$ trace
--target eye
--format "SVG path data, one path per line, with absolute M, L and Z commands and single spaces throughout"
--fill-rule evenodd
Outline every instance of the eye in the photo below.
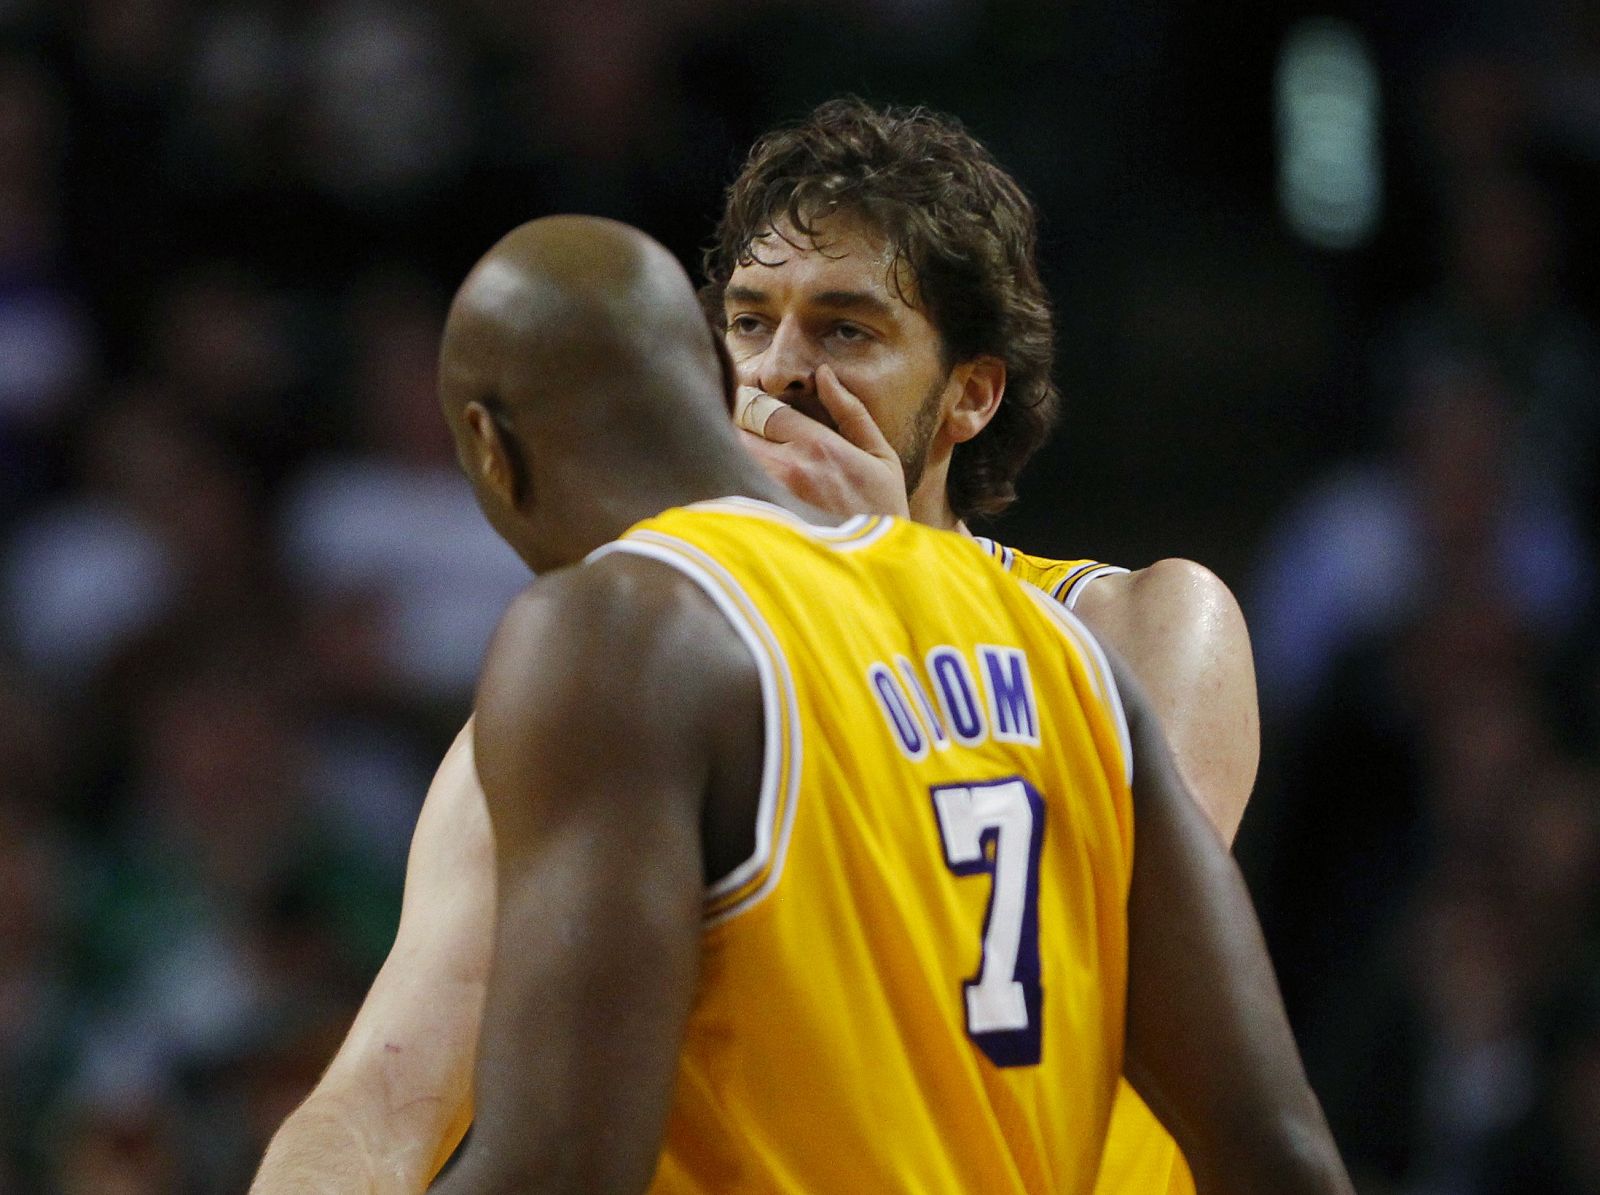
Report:
M 864 328 L 852 323 L 838 323 L 831 330 L 831 334 L 845 343 L 858 343 L 872 339 L 872 334 Z
M 726 334 L 740 336 L 751 336 L 759 334 L 763 329 L 763 323 L 759 317 L 747 314 L 731 316 L 726 325 Z

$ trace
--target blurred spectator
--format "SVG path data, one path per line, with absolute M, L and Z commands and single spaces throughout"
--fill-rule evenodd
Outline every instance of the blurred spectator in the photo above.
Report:
M 1578 512 L 1589 513 L 1600 492 L 1600 343 L 1590 322 L 1567 301 L 1562 283 L 1564 234 L 1548 196 L 1526 175 L 1499 169 L 1461 179 L 1447 196 L 1444 277 L 1437 290 L 1402 313 L 1379 358 L 1380 377 L 1401 394 L 1415 390 L 1430 375 L 1467 368 L 1496 377 L 1511 418 L 1508 466 L 1524 486 L 1546 486 Z
M 1600 14 L 1590 5 L 1575 3 L 1562 6 L 1561 19 L 1563 23 L 1557 57 L 1539 89 L 1545 123 L 1557 143 L 1568 148 L 1579 160 L 1592 164 L 1600 161 Z
M 1600 1189 L 1600 1137 L 1594 1130 L 1600 1122 L 1600 970 L 1591 963 L 1589 981 L 1591 988 L 1575 1006 L 1561 1011 L 1561 1027 L 1547 1059 L 1547 1073 L 1542 1098 L 1512 1136 L 1497 1171 L 1497 1181 L 1487 1188 L 1493 1195 L 1520 1195 L 1528 1190 L 1558 1195 L 1587 1195 Z
M 0 1160 L 0 1180 L 4 1179 L 10 1163 L 27 1155 L 31 1135 L 39 1126 L 39 1111 L 66 1070 L 76 1002 L 69 941 L 76 911 L 72 903 L 82 878 L 62 833 L 48 822 L 43 807 L 25 804 L 9 794 L 0 794 L 0 901 L 6 912 L 0 920 Z
M 178 64 L 184 72 L 184 103 L 173 112 L 173 181 L 186 189 L 219 199 L 271 193 L 281 188 L 283 164 L 293 152 L 291 112 L 303 84 L 303 54 L 294 29 L 296 5 L 275 0 L 233 0 L 229 3 L 194 10 L 197 20 L 191 52 Z
M 43 480 L 46 430 L 92 369 L 94 352 L 84 311 L 65 279 L 61 248 L 61 199 L 58 174 L 64 121 L 56 79 L 24 57 L 0 53 L 0 514 Z
M 172 403 L 188 416 L 200 434 L 223 445 L 257 488 L 273 487 L 308 448 L 326 443 L 333 433 L 327 414 L 314 408 L 306 394 L 286 297 L 264 286 L 259 277 L 235 265 L 213 262 L 186 270 L 171 281 L 158 296 L 148 342 L 151 367 Z
M 1310 699 L 1334 660 L 1366 636 L 1386 634 L 1413 615 L 1430 594 L 1472 587 L 1500 596 L 1548 652 L 1581 627 L 1593 594 L 1593 556 L 1600 524 L 1600 343 L 1584 319 L 1561 299 L 1552 213 L 1529 180 L 1497 169 L 1467 177 L 1451 196 L 1455 215 L 1440 288 L 1402 314 L 1377 359 L 1381 389 L 1397 397 L 1398 449 L 1388 461 L 1352 464 L 1310 493 L 1268 539 L 1251 613 L 1265 709 L 1289 719 Z
M 155 1090 L 196 1068 L 215 1066 L 255 1039 L 261 1028 L 303 999 L 304 976 L 317 975 L 323 992 L 355 991 L 384 953 L 397 910 L 395 885 L 340 848 L 318 817 L 307 782 L 308 758 L 287 662 L 271 654 L 269 627 L 236 627 L 216 639 L 170 644 L 166 666 L 145 682 L 134 728 L 133 771 L 121 804 L 122 816 L 89 914 L 87 947 L 97 984 L 90 994 L 93 1019 L 82 1043 L 77 1082 L 95 1091 L 110 1083 Z
M 1446 54 L 1428 73 L 1421 96 L 1424 137 L 1433 156 L 1431 177 L 1446 197 L 1458 183 L 1504 167 L 1527 149 L 1532 121 L 1532 74 L 1524 55 L 1485 43 Z M 1489 41 L 1506 41 L 1492 36 Z
M 1590 1186 L 1500 1185 L 1512 1174 L 1530 1123 L 1550 1116 L 1545 1024 L 1565 994 L 1570 968 L 1594 933 L 1594 866 L 1600 858 L 1600 790 L 1569 767 L 1521 743 L 1512 758 L 1490 759 L 1494 803 L 1441 791 L 1440 803 L 1470 806 L 1479 823 L 1471 835 L 1444 833 L 1427 857 L 1424 879 L 1385 917 L 1367 914 L 1356 925 L 1335 899 L 1321 930 L 1343 942 L 1341 966 L 1319 971 L 1325 988 L 1314 1012 L 1302 1013 L 1307 1059 L 1333 1125 L 1359 1172 L 1358 1189 L 1428 1194 L 1489 1195 L 1503 1191 L 1588 1192 Z M 1396 877 L 1368 871 L 1365 883 L 1393 886 Z M 1288 954 L 1285 965 L 1296 969 L 1305 961 Z
M 1420 1015 L 1416 1110 L 1411 1123 L 1405 1186 L 1419 1192 L 1469 1192 L 1482 1189 L 1488 1154 L 1498 1137 L 1520 1118 L 1533 1100 L 1534 1054 L 1524 977 L 1525 964 L 1511 921 L 1483 893 L 1445 891 L 1431 892 L 1421 903 L 1409 951 L 1410 985 Z
M 133 1088 L 85 1095 L 62 1110 L 51 1134 L 50 1188 L 59 1195 L 171 1195 L 197 1190 L 186 1176 L 184 1128 L 178 1108 L 143 1086 Z
M 372 451 L 316 460 L 288 488 L 284 504 L 283 549 L 289 569 L 315 610 L 343 625 L 353 607 L 376 618 L 373 686 L 462 704 L 476 679 L 482 652 L 509 599 L 530 580 L 526 567 L 486 524 L 458 467 L 436 403 L 434 364 L 443 311 L 435 298 L 411 280 L 379 276 L 354 289 L 346 308 L 355 344 L 352 388 L 363 437 Z M 316 636 L 315 642 L 348 655 L 348 640 L 334 634 Z
M 320 6 L 309 26 L 300 58 L 307 73 L 307 101 L 302 114 L 307 171 L 312 185 L 368 208 L 410 199 L 446 184 L 464 169 L 474 135 L 459 56 L 448 31 L 443 11 L 408 0 L 340 0 Z M 383 95 L 383 104 L 371 103 L 373 95 Z
M 1503 390 L 1490 373 L 1448 371 L 1424 378 L 1398 422 L 1395 450 L 1388 459 L 1347 466 L 1309 492 L 1269 536 L 1249 609 L 1264 709 L 1282 718 L 1295 716 L 1312 699 L 1338 660 L 1366 640 L 1392 634 L 1442 595 L 1485 596 L 1504 602 L 1518 624 L 1550 647 L 1578 626 L 1593 591 L 1593 569 L 1587 544 L 1572 512 L 1542 475 L 1521 470 L 1521 427 Z
M 199 435 L 168 408 L 162 392 L 143 388 L 92 414 L 84 431 L 80 491 L 24 519 L 5 553 L 3 568 L 5 608 L 14 642 L 24 662 L 48 685 L 69 687 L 85 683 L 114 653 L 181 606 L 257 602 L 262 592 L 252 498 L 245 475 L 217 445 Z

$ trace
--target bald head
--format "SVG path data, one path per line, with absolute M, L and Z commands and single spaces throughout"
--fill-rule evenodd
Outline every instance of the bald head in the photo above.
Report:
M 440 352 L 440 399 L 463 465 L 492 524 L 536 567 L 566 562 L 576 547 L 547 544 L 555 529 L 610 525 L 618 511 L 673 505 L 699 475 L 727 480 L 740 454 L 729 417 L 731 374 L 686 275 L 670 252 L 634 227 L 599 218 L 560 216 L 526 222 L 502 239 L 480 260 L 454 296 Z
M 451 308 L 441 349 L 441 399 L 450 418 L 472 399 L 493 398 L 513 416 L 557 417 L 565 425 L 573 417 L 637 418 L 640 406 L 687 408 L 709 401 L 720 410 L 722 378 L 714 344 L 690 282 L 673 256 L 661 245 L 633 227 L 596 217 L 560 216 L 531 221 L 510 232 L 482 258 L 459 289 Z

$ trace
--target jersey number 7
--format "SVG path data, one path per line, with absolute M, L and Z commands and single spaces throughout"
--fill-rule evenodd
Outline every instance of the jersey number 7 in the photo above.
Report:
M 992 885 L 982 936 L 982 955 L 978 973 L 963 983 L 967 1032 L 975 1044 L 995 1065 L 1005 1067 L 1039 1064 L 1041 1057 L 1041 988 L 1037 905 L 1039 856 L 1045 827 L 1043 798 L 1026 780 L 1015 777 L 986 783 L 933 787 L 931 794 L 947 865 L 957 876 L 991 875 Z

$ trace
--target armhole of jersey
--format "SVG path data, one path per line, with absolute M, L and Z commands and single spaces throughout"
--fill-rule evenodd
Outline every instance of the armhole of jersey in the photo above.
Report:
M 1039 607 L 1047 612 L 1063 636 L 1079 653 L 1091 682 L 1112 720 L 1123 762 L 1124 781 L 1131 786 L 1133 777 L 1133 759 L 1130 736 L 1122 700 L 1111 669 L 1100 644 L 1088 627 L 1067 607 L 1030 585 L 1018 582 Z
M 589 561 L 619 551 L 666 563 L 695 584 L 718 608 L 749 651 L 757 669 L 762 697 L 764 733 L 762 766 L 753 852 L 747 859 L 708 885 L 704 897 L 704 928 L 708 929 L 750 909 L 771 893 L 781 876 L 795 814 L 801 769 L 801 727 L 792 673 L 774 633 L 735 578 L 709 555 L 685 541 L 654 531 L 636 531 L 589 554 Z
M 1068 610 L 1073 610 L 1083 591 L 1089 583 L 1104 576 L 1126 574 L 1130 572 L 1126 567 L 1097 563 L 1080 567 L 1063 578 L 1052 591 L 1052 595 Z

